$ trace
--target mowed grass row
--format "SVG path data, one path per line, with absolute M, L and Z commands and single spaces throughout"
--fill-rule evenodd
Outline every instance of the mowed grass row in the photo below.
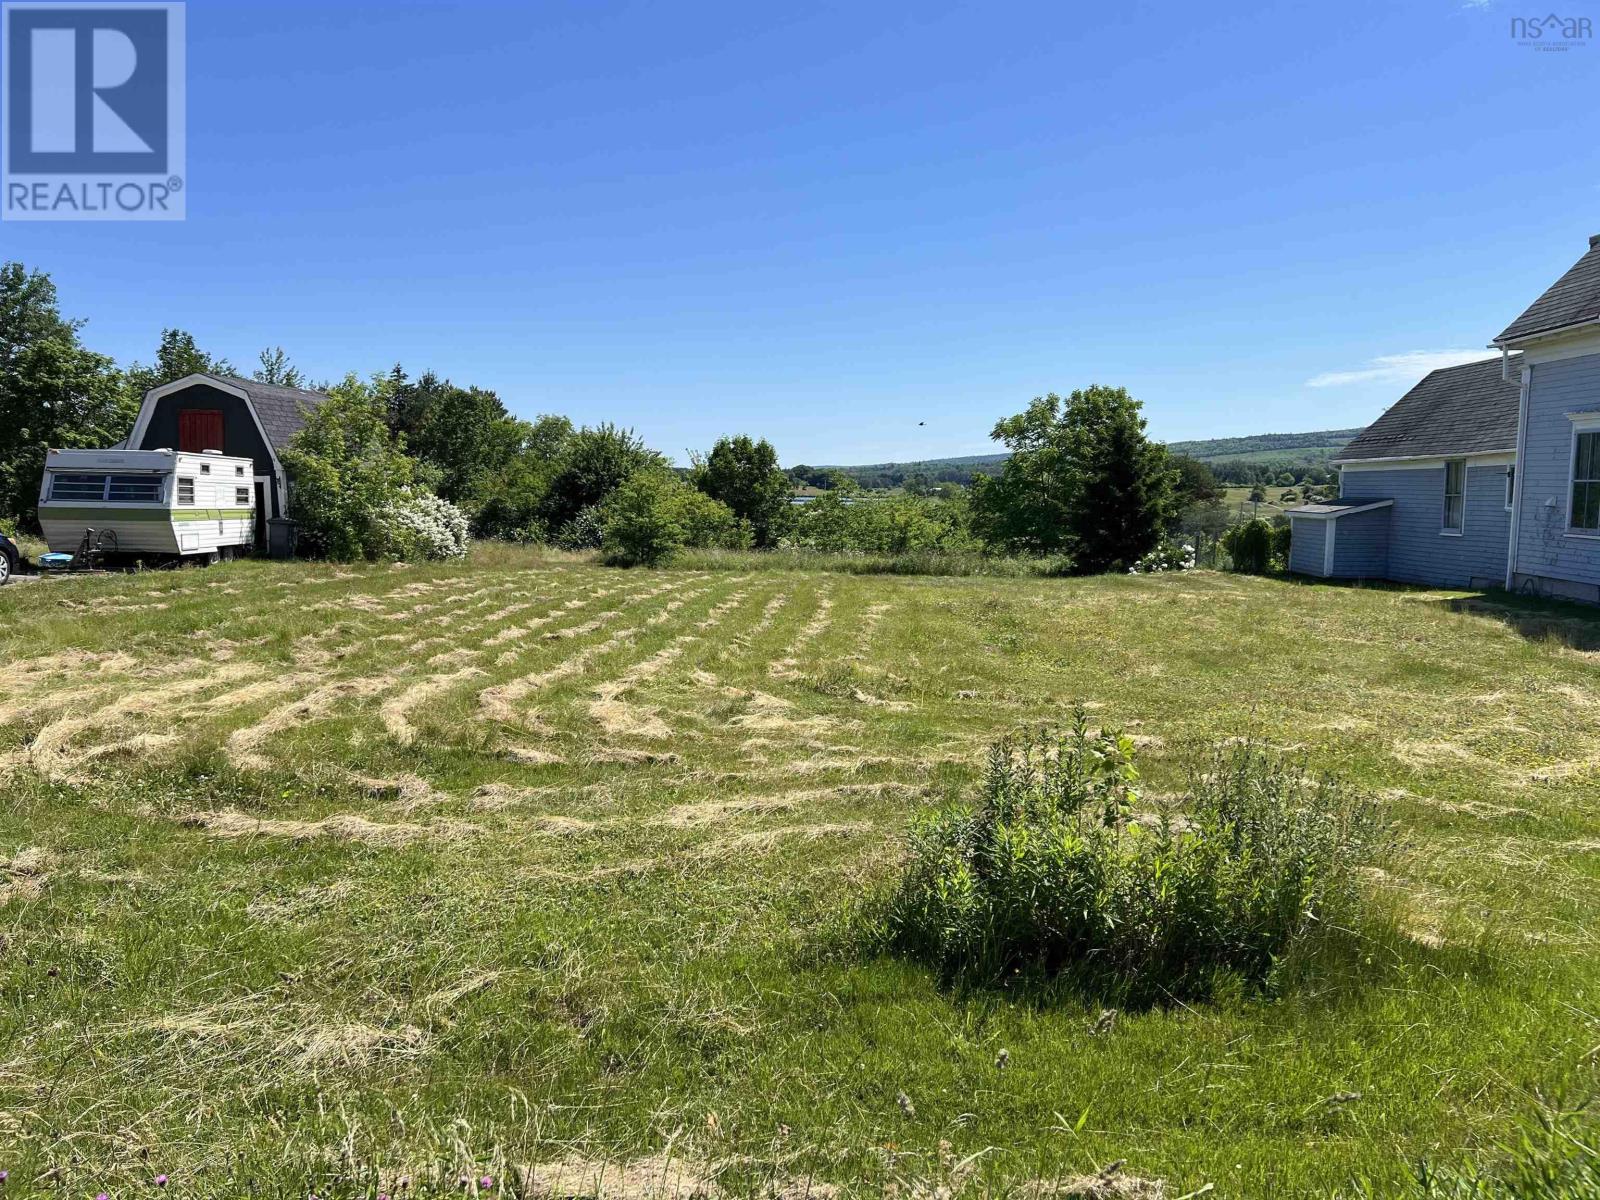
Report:
M 0 592 L 0 1043 L 0 1161 L 12 1188 L 129 1194 L 164 1172 L 184 1195 L 374 1194 L 405 1172 L 418 1181 L 539 1164 L 673 1160 L 712 1175 L 725 1195 L 825 1183 L 854 1195 L 957 1179 L 977 1192 L 1090 1172 L 1117 1158 L 1180 1195 L 1212 1182 L 1220 1195 L 1317 1195 L 1403 1179 L 1410 1159 L 1488 1145 L 1542 1093 L 1595 1091 L 1600 870 L 1600 628 L 1581 610 L 1499 605 L 1436 592 L 1320 587 L 1207 573 L 1068 581 L 868 577 L 760 570 L 623 572 L 533 551 L 481 550 L 468 565 L 404 569 L 239 563 L 205 572 L 47 582 Z M 1252 734 L 1382 794 L 1409 840 L 1403 868 L 1372 882 L 1397 926 L 1360 961 L 1333 961 L 1287 997 L 1125 1014 L 1100 1033 L 1093 999 L 944 991 L 924 970 L 866 953 L 848 913 L 893 877 L 911 816 L 968 793 L 990 739 L 1026 723 L 1063 719 L 1073 703 L 1137 736 L 1149 790 L 1177 789 L 1186 746 Z

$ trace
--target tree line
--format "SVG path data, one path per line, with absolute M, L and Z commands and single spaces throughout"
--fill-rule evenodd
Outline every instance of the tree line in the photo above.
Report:
M 1101 386 L 1041 397 L 991 430 L 1010 456 L 963 484 L 926 478 L 902 480 L 901 495 L 857 503 L 855 480 L 828 472 L 824 494 L 804 506 L 793 503 L 796 479 L 768 440 L 746 435 L 724 437 L 680 470 L 628 429 L 609 423 L 579 427 L 563 415 L 514 416 L 494 391 L 397 366 L 386 372 L 313 385 L 329 398 L 309 412 L 307 426 L 282 453 L 305 548 L 334 558 L 407 557 L 460 553 L 467 535 L 603 551 L 617 562 L 658 562 L 685 548 L 756 550 L 786 548 L 883 555 L 925 552 L 1047 557 L 1081 573 L 1128 569 L 1174 536 L 1219 536 L 1227 521 L 1216 474 L 1195 459 L 1173 455 L 1148 438 L 1140 404 L 1123 389 Z M 232 363 L 203 349 L 182 329 L 165 330 L 151 362 L 123 366 L 83 344 L 83 322 L 63 316 L 49 276 L 9 262 L 0 268 L 0 520 L 31 527 L 47 448 L 109 446 L 127 437 L 146 390 L 197 372 L 242 375 Z M 313 386 L 277 346 L 261 351 L 252 378 L 287 386 Z

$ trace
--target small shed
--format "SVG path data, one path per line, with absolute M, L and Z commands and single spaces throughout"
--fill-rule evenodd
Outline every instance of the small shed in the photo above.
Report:
M 1289 569 L 1294 573 L 1321 578 L 1385 578 L 1388 570 L 1389 528 L 1393 499 L 1342 499 L 1305 505 L 1286 511 L 1292 527 Z

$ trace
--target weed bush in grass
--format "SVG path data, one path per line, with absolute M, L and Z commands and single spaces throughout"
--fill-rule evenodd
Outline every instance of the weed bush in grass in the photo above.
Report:
M 1359 867 L 1381 856 L 1388 838 L 1375 804 L 1332 779 L 1318 778 L 1253 743 L 1225 746 L 1191 763 L 1186 797 L 1144 806 L 1131 741 L 1126 735 L 1090 731 L 1081 710 L 1066 733 L 1043 731 L 997 743 L 991 750 L 978 802 L 932 815 L 912 828 L 908 866 L 888 910 L 888 932 L 894 946 L 937 967 L 946 977 L 993 982 L 1017 973 L 1078 983 L 1086 991 L 1136 1005 L 1207 996 L 1226 978 L 1269 990 L 1278 982 L 1278 968 L 1320 928 L 1354 919 L 1359 901 Z
M 1542 1108 L 1520 1126 L 1516 1141 L 1498 1146 L 1494 1165 L 1467 1162 L 1460 1166 L 1421 1165 L 1410 1189 L 1401 1194 L 1413 1200 L 1600 1200 L 1600 1122 L 1591 1105 L 1572 1109 Z M 1371 1200 L 1394 1193 L 1364 1188 L 1361 1194 Z

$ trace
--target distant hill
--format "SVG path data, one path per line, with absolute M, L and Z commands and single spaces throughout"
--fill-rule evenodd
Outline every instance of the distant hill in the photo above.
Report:
M 1363 430 L 1357 428 L 1296 433 L 1272 433 L 1252 436 L 1168 442 L 1170 452 L 1188 455 L 1211 464 L 1222 477 L 1235 482 L 1261 475 L 1268 477 L 1287 471 L 1298 475 L 1307 468 L 1325 468 L 1331 458 Z M 931 483 L 950 482 L 968 484 L 976 474 L 996 475 L 1009 455 L 1002 453 L 902 462 L 836 466 L 796 467 L 789 472 L 797 479 L 820 483 L 827 472 L 837 470 L 868 488 L 896 488 L 911 476 L 920 475 Z
M 1274 461 L 1288 459 L 1305 462 L 1316 460 L 1324 461 L 1331 453 L 1347 444 L 1363 431 L 1359 428 L 1317 431 L 1302 433 L 1278 433 L 1238 437 L 1172 442 L 1167 444 L 1170 451 L 1188 455 L 1206 462 L 1244 461 Z

